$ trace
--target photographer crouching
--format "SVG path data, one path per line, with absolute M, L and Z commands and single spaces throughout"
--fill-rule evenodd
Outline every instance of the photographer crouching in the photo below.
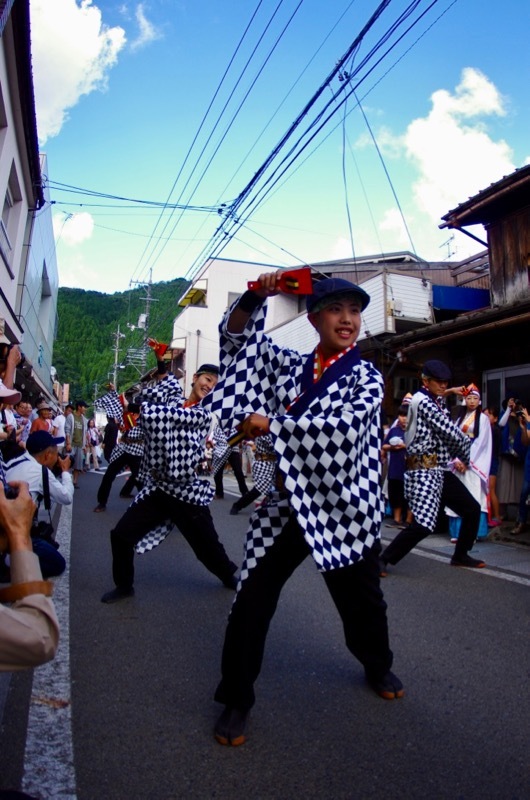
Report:
M 69 505 L 73 502 L 74 488 L 69 470 L 71 462 L 69 457 L 61 458 L 58 454 L 58 446 L 64 442 L 64 438 L 55 438 L 46 431 L 36 431 L 28 436 L 25 451 L 21 449 L 18 455 L 8 461 L 5 466 L 8 481 L 25 481 L 29 486 L 29 491 L 34 501 L 39 505 L 43 501 L 49 519 L 39 521 L 36 514 L 33 527 L 33 550 L 39 557 L 42 572 L 45 578 L 62 574 L 66 567 L 65 559 L 58 551 L 53 535 L 53 528 L 51 520 L 51 504 Z
M 59 638 L 59 627 L 53 603 L 50 598 L 52 593 L 52 583 L 43 580 L 38 558 L 33 552 L 31 528 L 36 506 L 31 497 L 26 482 L 14 482 L 7 486 L 3 465 L 0 461 L 0 553 L 10 553 L 11 585 L 0 588 L 0 671 L 11 671 L 34 667 L 52 660 L 56 654 Z M 13 603 L 8 608 L 4 603 Z

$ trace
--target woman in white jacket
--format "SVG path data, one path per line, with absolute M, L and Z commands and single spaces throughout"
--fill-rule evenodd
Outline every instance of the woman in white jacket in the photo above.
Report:
M 471 440 L 471 454 L 469 468 L 456 458 L 450 464 L 452 470 L 465 485 L 473 496 L 481 504 L 481 519 L 477 535 L 478 539 L 486 538 L 488 531 L 487 521 L 488 513 L 489 474 L 491 463 L 492 441 L 491 425 L 488 418 L 482 411 L 480 391 L 473 383 L 466 388 L 465 403 L 455 423 Z M 451 541 L 456 541 L 458 537 L 459 519 L 450 509 L 446 508 L 446 514 L 455 521 L 450 523 Z

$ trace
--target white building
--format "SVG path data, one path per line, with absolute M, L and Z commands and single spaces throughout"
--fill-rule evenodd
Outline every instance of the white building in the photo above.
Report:
M 53 399 L 52 350 L 55 333 L 58 280 L 50 205 L 42 187 L 42 174 L 45 170 L 45 156 L 39 156 L 31 64 L 29 10 L 29 0 L 3 3 L 0 15 L 0 196 L 2 203 L 0 226 L 0 339 L 7 343 L 19 344 L 26 357 L 26 365 L 17 371 L 16 386 L 32 401 L 40 394 Z
M 185 382 L 203 362 L 217 363 L 219 356 L 218 325 L 229 305 L 247 289 L 248 282 L 257 278 L 260 273 L 275 271 L 278 267 L 258 263 L 235 261 L 224 259 L 210 259 L 179 303 L 184 309 L 174 321 L 171 348 L 176 356 L 176 363 L 186 375 Z M 433 322 L 432 303 L 432 284 L 422 277 L 403 274 L 376 265 L 377 273 L 367 272 L 365 263 L 362 284 L 372 301 L 364 313 L 360 341 L 368 337 L 395 333 L 404 326 L 408 329 Z M 280 345 L 292 347 L 300 352 L 310 352 L 317 344 L 317 334 L 307 320 L 304 296 L 281 294 L 270 300 L 267 321 L 267 330 L 272 339 Z M 314 275 L 339 275 L 357 283 L 359 276 L 339 262 L 334 267 L 330 264 L 313 265 Z

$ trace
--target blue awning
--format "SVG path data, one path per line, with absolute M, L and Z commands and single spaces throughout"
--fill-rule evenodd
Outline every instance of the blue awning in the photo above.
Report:
M 433 285 L 432 289 L 433 293 L 433 305 L 435 309 L 457 311 L 461 312 L 478 310 L 478 309 L 490 307 L 490 292 L 486 289 L 467 288 L 461 287 Z

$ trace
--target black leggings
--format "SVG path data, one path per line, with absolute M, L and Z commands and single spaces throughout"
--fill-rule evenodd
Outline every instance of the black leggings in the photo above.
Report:
M 480 505 L 460 480 L 453 473 L 446 471 L 444 477 L 440 505 L 441 510 L 446 506 L 462 518 L 462 522 L 458 540 L 455 547 L 454 556 L 458 558 L 464 556 L 472 549 L 477 533 L 480 521 Z M 382 556 L 385 562 L 395 565 L 421 541 L 433 532 L 433 531 L 413 521 L 411 525 L 401 531 L 387 547 Z
M 275 612 L 282 588 L 291 575 L 311 552 L 293 515 L 283 529 L 243 582 L 238 592 L 228 621 L 222 657 L 222 679 L 215 693 L 215 701 L 243 710 L 251 708 L 255 700 L 253 685 L 260 672 L 268 628 Z M 389 647 L 386 611 L 387 607 L 380 587 L 378 558 L 381 546 L 377 542 L 368 557 L 350 566 L 322 573 L 328 589 L 343 622 L 346 644 L 351 653 L 360 661 L 370 676 L 381 677 L 391 668 L 393 656 Z
M 175 524 L 191 547 L 200 562 L 223 582 L 229 581 L 237 569 L 237 565 L 230 561 L 222 544 L 219 539 L 208 507 L 193 505 L 174 498 L 159 489 L 140 499 L 130 506 L 111 532 L 111 541 L 113 560 L 113 578 L 117 587 L 127 590 L 133 586 L 134 578 L 134 546 L 153 528 L 169 519 Z
M 130 496 L 135 485 L 137 485 L 137 477 L 141 462 L 141 456 L 132 456 L 125 453 L 120 456 L 108 466 L 98 490 L 97 496 L 98 504 L 102 506 L 106 506 L 114 480 L 123 469 L 128 466 L 131 472 L 130 476 L 120 491 L 120 496 Z

